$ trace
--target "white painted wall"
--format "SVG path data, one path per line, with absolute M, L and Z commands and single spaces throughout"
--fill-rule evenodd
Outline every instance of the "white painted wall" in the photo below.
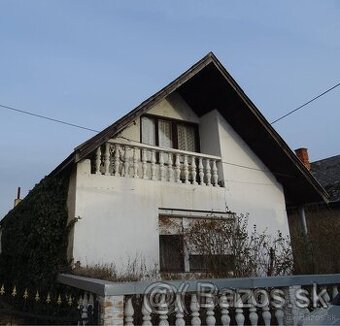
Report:
M 199 123 L 199 118 L 182 98 L 179 94 L 173 92 L 168 98 L 163 100 L 157 104 L 148 111 L 148 114 L 150 114 L 164 117 L 179 120 L 181 120 L 193 123 Z M 117 138 L 121 138 L 130 140 L 140 142 L 140 118 L 134 120 L 131 124 L 120 133 Z
M 239 213 L 249 213 L 249 226 L 256 224 L 260 230 L 267 228 L 270 233 L 275 233 L 278 229 L 285 234 L 289 234 L 288 220 L 286 211 L 284 194 L 282 186 L 263 163 L 252 151 L 249 147 L 220 114 L 215 110 L 207 114 L 211 120 L 217 121 L 217 128 L 219 136 L 225 186 L 226 201 L 230 210 Z
M 173 93 L 165 99 L 151 108 L 148 112 L 149 114 L 153 114 L 169 118 L 187 121 L 187 122 L 198 123 L 199 119 L 192 109 L 190 107 L 183 99 L 178 93 Z
M 177 184 L 166 182 L 90 174 L 90 162 L 86 160 L 78 164 L 70 186 L 69 205 L 73 206 L 72 214 L 81 218 L 75 225 L 72 251 L 75 262 L 80 261 L 82 265 L 91 264 L 107 264 L 114 263 L 119 266 L 124 266 L 129 258 L 132 259 L 141 253 L 150 267 L 159 262 L 159 238 L 158 223 L 159 209 L 179 209 L 226 212 L 226 208 L 237 213 L 250 213 L 250 226 L 255 223 L 261 229 L 267 228 L 272 233 L 279 229 L 288 235 L 288 226 L 283 189 L 266 167 L 217 111 L 212 111 L 199 119 L 177 94 L 171 101 L 163 101 L 150 110 L 150 113 L 199 123 L 202 153 L 222 156 L 222 177 L 226 187 L 222 188 Z M 135 121 L 120 135 L 139 142 L 139 122 Z
M 82 265 L 101 263 L 110 263 L 114 262 L 118 265 L 124 265 L 128 258 L 133 258 L 142 253 L 150 267 L 158 263 L 159 251 L 159 237 L 158 224 L 159 208 L 166 208 L 225 212 L 224 188 L 196 186 L 148 180 L 90 174 L 90 162 L 86 160 L 77 165 L 75 215 L 81 218 L 75 225 L 74 232 L 73 253 L 74 261 L 80 261 Z

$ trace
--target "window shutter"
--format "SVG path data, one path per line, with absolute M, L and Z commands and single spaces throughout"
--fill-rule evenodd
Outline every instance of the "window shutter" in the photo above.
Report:
M 181 124 L 178 124 L 177 127 L 178 145 L 178 149 L 188 151 L 195 152 L 197 148 L 196 145 L 196 139 L 195 130 L 193 126 L 189 126 Z
M 160 247 L 160 270 L 163 272 L 184 272 L 184 267 L 183 244 L 183 237 L 180 235 L 159 235 Z

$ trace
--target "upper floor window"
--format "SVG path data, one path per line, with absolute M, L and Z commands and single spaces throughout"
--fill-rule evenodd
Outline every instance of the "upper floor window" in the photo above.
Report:
M 198 129 L 197 125 L 176 120 L 171 120 L 153 116 L 143 116 L 141 119 L 141 139 L 142 143 L 150 145 L 176 149 L 193 152 L 199 152 L 199 144 Z

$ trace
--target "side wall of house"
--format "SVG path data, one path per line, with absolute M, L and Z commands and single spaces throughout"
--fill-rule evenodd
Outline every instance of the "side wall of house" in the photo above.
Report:
M 217 110 L 213 110 L 200 118 L 200 126 L 201 150 L 205 153 L 222 157 L 222 170 L 225 189 L 225 196 L 228 209 L 238 214 L 249 214 L 249 227 L 255 224 L 261 230 L 267 229 L 271 233 L 275 233 L 278 229 L 285 234 L 289 234 L 289 230 L 283 188 L 273 175 L 256 155 L 220 114 Z
M 126 266 L 129 259 L 133 261 L 136 256 L 143 256 L 149 268 L 159 263 L 159 232 L 158 227 L 159 209 L 176 209 L 186 211 L 207 211 L 224 212 L 228 210 L 238 213 L 249 213 L 250 219 L 249 225 L 256 224 L 261 229 L 267 228 L 272 233 L 279 229 L 284 233 L 288 233 L 288 226 L 283 189 L 266 167 L 215 109 L 199 119 L 179 96 L 175 95 L 152 108 L 149 113 L 176 119 L 199 123 L 201 152 L 222 157 L 222 179 L 226 187 L 214 187 L 180 184 L 158 181 L 90 174 L 90 161 L 86 160 L 78 164 L 75 189 L 76 193 L 74 214 L 81 219 L 75 224 L 73 254 L 74 261 L 80 261 L 82 265 L 105 264 L 114 263 L 118 266 Z M 118 136 L 140 142 L 140 123 L 137 119 Z
M 249 225 L 251 228 L 254 223 L 261 230 L 267 229 L 272 234 L 279 230 L 285 234 L 289 234 L 289 229 L 283 187 L 263 163 L 252 151 L 249 147 L 217 111 L 213 111 L 211 114 L 215 115 L 218 122 L 218 129 L 221 146 L 221 151 L 224 181 L 228 206 L 229 209 L 237 213 L 249 214 Z

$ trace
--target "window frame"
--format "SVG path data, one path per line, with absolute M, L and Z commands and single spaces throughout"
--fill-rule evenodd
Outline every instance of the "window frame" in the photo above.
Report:
M 189 126 L 194 128 L 195 138 L 196 147 L 194 153 L 200 153 L 200 146 L 199 127 L 199 123 L 190 122 L 183 120 L 149 114 L 143 114 L 140 118 L 140 143 L 143 143 L 143 117 L 149 118 L 154 120 L 155 124 L 155 141 L 156 145 L 155 146 L 159 147 L 159 120 L 167 121 L 171 123 L 172 143 L 173 147 L 170 148 L 178 150 L 178 130 L 177 126 L 180 125 Z

